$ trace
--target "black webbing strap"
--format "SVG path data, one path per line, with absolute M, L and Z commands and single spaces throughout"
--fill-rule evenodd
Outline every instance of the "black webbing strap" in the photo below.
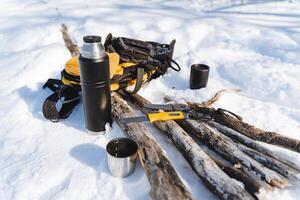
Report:
M 222 113 L 227 113 L 231 115 L 240 121 L 244 120 L 243 119 L 242 117 L 232 112 L 225 109 L 219 108 L 215 111 L 214 112 L 213 114 L 219 113 L 224 114 Z
M 60 118 L 61 119 L 64 119 L 68 117 L 72 112 L 75 107 L 79 102 L 80 100 L 80 96 L 78 90 L 71 86 L 67 85 L 63 85 L 58 89 L 54 92 L 54 93 L 47 97 L 43 104 L 43 109 L 42 107 L 43 114 L 46 119 L 48 119 L 53 122 L 58 122 Z M 56 105 L 59 100 L 62 101 L 62 105 L 60 110 L 58 112 Z M 43 87 L 43 88 L 47 87 L 51 89 L 51 85 L 47 80 L 47 82 Z
M 80 76 L 75 76 L 70 74 L 64 69 L 65 70 L 61 71 L 61 77 L 67 78 L 65 79 L 78 83 L 76 84 L 80 84 Z
M 170 67 L 171 68 L 175 71 L 179 72 L 181 69 L 180 65 L 175 61 L 174 61 L 172 58 L 170 62 L 168 59 L 168 63 Z M 176 69 L 172 64 L 172 63 L 176 65 Z
M 125 90 L 126 93 L 132 94 L 137 93 L 140 89 L 142 87 L 143 83 L 144 69 L 142 67 L 138 67 L 137 70 L 136 84 L 135 85 L 133 90 L 131 91 Z
M 50 90 L 54 92 L 61 88 L 61 87 L 63 84 L 63 82 L 61 80 L 57 79 L 50 79 L 52 78 L 48 79 L 46 83 L 44 84 L 42 88 L 44 89 L 48 87 Z

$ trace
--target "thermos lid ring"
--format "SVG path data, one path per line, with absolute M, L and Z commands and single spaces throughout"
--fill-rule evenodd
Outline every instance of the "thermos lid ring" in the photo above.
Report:
M 101 41 L 101 37 L 100 36 L 88 35 L 90 36 L 85 36 L 83 37 L 83 41 L 86 43 L 100 43 Z
M 204 64 L 194 64 L 190 67 L 194 70 L 201 71 L 208 71 L 209 70 L 209 66 L 208 66 Z

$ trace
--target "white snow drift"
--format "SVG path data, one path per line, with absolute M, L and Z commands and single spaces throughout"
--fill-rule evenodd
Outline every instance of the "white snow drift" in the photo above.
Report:
M 95 137 L 85 134 L 82 106 L 78 106 L 69 118 L 58 123 L 52 123 L 44 119 L 41 110 L 42 102 L 51 92 L 40 88 L 49 77 L 58 77 L 61 69 L 70 55 L 64 46 L 59 28 L 61 23 L 65 23 L 70 29 L 74 38 L 80 45 L 82 36 L 89 34 L 96 34 L 104 37 L 110 32 L 117 36 L 124 36 L 167 43 L 176 38 L 175 58 L 183 68 L 179 74 L 173 71 L 145 86 L 140 93 L 154 103 L 161 103 L 163 96 L 168 95 L 180 101 L 189 100 L 200 102 L 210 98 L 216 91 L 226 88 L 242 88 L 241 94 L 225 94 L 215 106 L 231 110 L 243 116 L 245 120 L 261 128 L 280 132 L 285 135 L 300 139 L 300 25 L 300 1 L 239 1 L 155 0 L 149 1 L 143 0 L 115 1 L 79 0 L 2 0 L 0 10 L 0 171 L 0 199 L 73 199 L 149 199 L 150 186 L 139 164 L 133 175 L 124 179 L 114 178 L 108 172 L 105 154 L 105 145 L 112 138 L 123 135 L 116 124 L 107 135 Z M 167 138 L 159 134 L 153 128 L 154 136 L 163 148 L 183 180 L 197 199 L 217 199 L 214 195 L 207 189 Z M 192 63 L 205 63 L 211 66 L 210 78 L 207 88 L 199 90 L 190 90 L 188 85 L 189 77 L 189 68 Z M 268 199 L 298 199 L 300 188 L 294 185 L 284 190 L 277 190 L 267 195 Z M 269 146 L 275 151 L 300 164 L 300 155 L 277 147 Z

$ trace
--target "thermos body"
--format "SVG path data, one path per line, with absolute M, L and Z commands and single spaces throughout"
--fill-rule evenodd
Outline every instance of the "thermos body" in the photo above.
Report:
M 107 55 L 104 51 L 102 52 L 96 52 L 96 56 L 88 56 L 94 54 L 90 52 L 86 57 L 82 52 L 79 57 L 80 73 L 80 78 L 81 84 L 83 105 L 85 118 L 85 126 L 89 132 L 97 134 L 101 133 L 105 133 L 105 127 L 106 123 L 111 123 L 112 118 L 111 115 L 111 96 L 110 87 L 109 64 L 109 59 Z M 84 40 L 84 42 L 88 41 L 86 45 L 92 45 L 94 48 L 85 48 L 90 50 L 95 52 L 95 42 L 93 45 L 93 40 Z M 98 37 L 96 36 L 86 36 L 89 37 Z M 101 43 L 101 37 L 100 39 L 100 45 Z

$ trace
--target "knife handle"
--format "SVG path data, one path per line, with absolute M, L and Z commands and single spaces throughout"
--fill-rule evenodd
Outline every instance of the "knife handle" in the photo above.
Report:
M 148 114 L 149 119 L 150 123 L 152 123 L 156 121 L 174 120 L 179 119 L 185 119 L 185 116 L 183 112 L 178 111 L 175 111 L 171 112 L 166 112 L 152 113 Z

